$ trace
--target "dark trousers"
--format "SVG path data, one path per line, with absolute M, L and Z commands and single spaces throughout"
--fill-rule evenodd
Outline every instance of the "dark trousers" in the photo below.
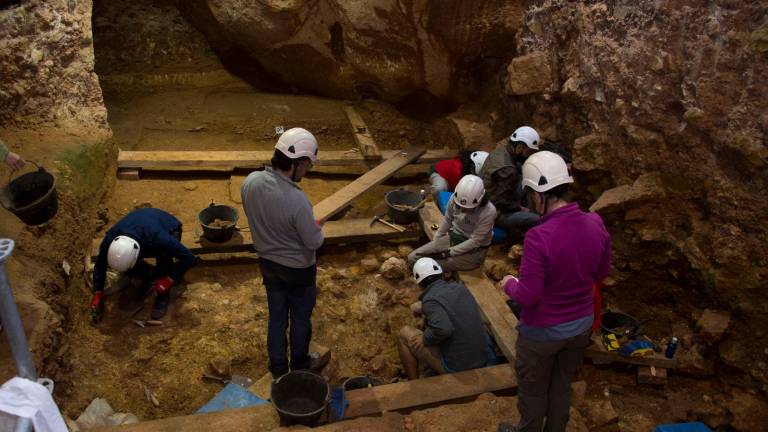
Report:
M 310 365 L 310 359 L 308 351 L 312 333 L 311 316 L 316 300 L 317 291 L 316 282 L 316 265 L 301 269 L 290 268 L 262 258 L 259 262 L 267 294 L 269 313 L 267 345 L 269 356 L 269 369 L 273 376 L 283 375 L 289 371 L 289 365 L 287 353 L 286 331 L 290 320 L 290 345 L 291 351 L 290 370 L 308 369 Z
M 149 290 L 150 286 L 153 281 L 170 275 L 173 269 L 174 263 L 172 254 L 160 252 L 154 257 L 157 265 L 153 266 L 141 258 L 137 261 L 133 268 L 129 269 L 125 274 L 132 278 L 141 280 L 140 290 L 142 294 L 146 294 Z M 180 226 L 179 229 L 171 233 L 180 241 L 182 232 Z M 165 297 L 170 297 L 170 290 L 162 296 Z
M 518 408 L 520 415 L 519 432 L 541 432 L 543 427 L 545 432 L 565 432 L 569 418 L 571 390 L 570 383 L 575 373 L 582 364 L 585 350 L 590 342 L 591 329 L 582 334 L 561 341 L 535 341 L 519 335 L 516 343 L 517 355 L 514 363 L 518 379 Z

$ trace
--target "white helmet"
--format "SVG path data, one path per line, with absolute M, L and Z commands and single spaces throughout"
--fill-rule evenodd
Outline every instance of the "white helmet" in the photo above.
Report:
M 275 146 L 274 147 L 290 159 L 296 159 L 302 157 L 309 157 L 314 163 L 317 159 L 318 145 L 316 139 L 310 132 L 302 128 L 292 128 L 281 134 Z
M 539 150 L 539 145 L 540 137 L 537 131 L 531 127 L 527 126 L 522 126 L 517 129 L 511 134 L 509 138 L 509 142 L 522 142 L 526 144 L 526 146 L 534 150 Z
M 140 250 L 140 247 L 137 241 L 127 236 L 122 235 L 115 238 L 110 245 L 108 251 L 108 263 L 109 267 L 121 273 L 126 271 L 134 266 L 138 258 Z
M 483 151 L 476 151 L 470 154 L 470 159 L 474 162 L 475 168 L 475 173 L 479 173 L 485 161 L 488 157 L 490 153 Z
M 478 206 L 485 194 L 485 190 L 483 182 L 481 178 L 475 175 L 469 175 L 462 177 L 456 187 L 453 197 L 454 202 L 459 206 L 470 209 Z
M 423 280 L 429 276 L 442 274 L 443 271 L 440 265 L 432 258 L 427 257 L 423 257 L 416 261 L 413 267 L 413 274 L 415 279 L 418 284 Z
M 523 166 L 522 171 L 523 178 L 522 183 L 523 188 L 529 187 L 538 192 L 544 192 L 563 184 L 570 183 L 574 181 L 563 158 L 557 154 L 549 151 L 540 151 L 528 157 Z

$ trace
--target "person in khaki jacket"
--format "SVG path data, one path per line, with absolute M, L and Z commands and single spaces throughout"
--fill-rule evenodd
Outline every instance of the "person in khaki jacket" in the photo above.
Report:
M 466 175 L 459 182 L 453 195 L 449 201 L 445 214 L 445 218 L 435 235 L 433 240 L 413 251 L 408 257 L 409 265 L 413 266 L 418 259 L 424 257 L 434 258 L 445 272 L 464 271 L 472 270 L 481 266 L 484 260 L 492 240 L 494 220 L 496 219 L 496 209 L 486 196 L 482 179 L 474 175 Z

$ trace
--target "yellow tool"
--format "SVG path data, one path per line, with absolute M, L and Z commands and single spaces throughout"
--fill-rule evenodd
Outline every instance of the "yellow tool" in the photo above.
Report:
M 607 334 L 602 334 L 602 343 L 606 350 L 610 352 L 611 351 L 615 351 L 619 349 L 620 345 L 615 335 L 611 333 Z

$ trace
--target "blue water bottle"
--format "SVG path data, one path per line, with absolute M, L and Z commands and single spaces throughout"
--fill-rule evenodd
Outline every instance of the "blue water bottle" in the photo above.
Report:
M 672 337 L 671 341 L 667 345 L 665 353 L 665 357 L 671 359 L 674 357 L 676 350 L 678 341 L 678 337 Z

